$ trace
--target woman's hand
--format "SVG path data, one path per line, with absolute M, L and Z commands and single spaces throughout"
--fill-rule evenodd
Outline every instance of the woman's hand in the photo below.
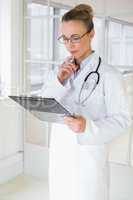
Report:
M 84 117 L 80 116 L 76 116 L 72 117 L 64 117 L 64 122 L 67 126 L 68 125 L 69 128 L 73 131 L 77 133 L 80 133 L 85 131 L 86 125 L 86 119 Z
M 59 70 L 57 76 L 60 82 L 62 83 L 66 80 L 77 70 L 79 66 L 77 65 L 73 62 L 74 60 L 74 58 L 70 57 L 59 67 Z

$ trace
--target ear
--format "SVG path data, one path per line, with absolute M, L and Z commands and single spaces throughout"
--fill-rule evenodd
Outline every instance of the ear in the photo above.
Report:
M 93 38 L 95 34 L 95 32 L 93 28 L 89 34 L 90 35 L 90 39 L 94 39 Z

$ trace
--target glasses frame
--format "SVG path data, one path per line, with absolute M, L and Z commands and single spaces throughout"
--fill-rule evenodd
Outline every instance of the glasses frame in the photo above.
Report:
M 89 30 L 87 31 L 82 35 L 77 37 L 79 37 L 79 41 L 77 42 L 73 42 L 72 38 L 73 39 L 72 37 L 74 36 L 69 37 L 71 38 L 64 37 L 67 39 L 63 42 L 60 41 L 60 40 L 63 36 L 64 35 L 59 36 L 57 40 L 62 44 L 65 44 L 69 42 L 69 41 L 73 44 L 75 44 L 80 43 L 81 39 L 88 33 L 91 32 Z M 76 34 L 75 33 L 75 35 L 76 35 Z

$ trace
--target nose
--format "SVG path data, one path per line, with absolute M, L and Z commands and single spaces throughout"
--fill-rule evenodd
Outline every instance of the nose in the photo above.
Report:
M 74 43 L 72 43 L 70 39 L 68 40 L 67 41 L 65 44 L 67 48 L 73 48 L 75 46 Z
M 69 43 L 70 44 L 66 44 L 66 48 L 68 51 L 69 52 L 74 51 L 75 48 L 73 44 Z

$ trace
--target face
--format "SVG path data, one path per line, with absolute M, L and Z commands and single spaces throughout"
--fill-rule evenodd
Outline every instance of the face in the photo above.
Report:
M 65 36 L 64 37 L 69 39 L 69 38 L 73 36 L 83 36 L 81 35 L 86 34 L 79 40 L 81 41 L 77 43 L 73 43 L 69 40 L 66 43 L 65 41 L 65 46 L 66 48 L 73 57 L 79 62 L 80 62 L 90 54 L 92 50 L 91 47 L 91 41 L 93 37 L 94 33 L 92 30 L 90 33 L 84 34 L 87 32 L 87 28 L 85 26 L 81 21 L 76 21 L 72 20 L 67 22 L 62 22 L 60 29 L 61 31 L 61 35 Z

